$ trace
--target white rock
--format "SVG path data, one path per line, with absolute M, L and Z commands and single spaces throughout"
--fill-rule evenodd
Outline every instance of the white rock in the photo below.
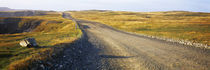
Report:
M 40 65 L 41 68 L 44 69 L 45 69 L 45 66 L 44 65 Z
M 37 46 L 36 40 L 33 38 L 29 38 L 25 39 L 21 41 L 20 42 L 19 44 L 23 47 L 33 47 Z
M 62 65 L 58 66 L 61 68 L 64 66 Z

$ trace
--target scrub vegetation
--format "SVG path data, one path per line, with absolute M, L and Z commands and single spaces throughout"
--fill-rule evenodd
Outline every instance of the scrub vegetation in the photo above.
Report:
M 75 18 L 87 20 L 94 21 L 109 25 L 117 29 L 119 29 L 125 31 L 132 32 L 136 33 L 141 34 L 166 38 L 177 40 L 181 40 L 190 41 L 196 43 L 200 43 L 210 45 L 210 13 L 195 12 L 179 11 L 158 12 L 133 12 L 113 11 L 103 11 L 92 10 L 88 11 L 72 11 L 70 12 L 73 17 Z
M 19 29 L 25 25 L 29 24 L 33 25 L 32 22 L 36 22 L 39 21 L 39 25 L 29 31 L 24 31 L 16 33 L 6 33 L 0 34 L 0 69 L 19 70 L 28 69 L 26 68 L 34 64 L 32 63 L 41 60 L 45 60 L 49 59 L 52 55 L 60 54 L 60 53 L 63 49 L 66 46 L 63 44 L 67 44 L 70 43 L 74 41 L 81 36 L 82 32 L 81 33 L 80 29 L 75 29 L 75 22 L 74 24 L 71 20 L 63 18 L 61 13 L 51 12 L 44 15 L 40 16 L 36 16 L 16 17 L 9 17 L 14 19 L 18 19 L 20 20 L 16 23 L 11 23 L 14 24 L 18 24 Z M 36 39 L 37 43 L 40 47 L 41 48 L 31 48 L 21 47 L 19 44 L 19 42 L 28 37 L 32 37 Z M 6 17 L 5 17 L 0 18 L 2 20 L 9 19 Z M 10 20 L 13 21 L 15 20 Z

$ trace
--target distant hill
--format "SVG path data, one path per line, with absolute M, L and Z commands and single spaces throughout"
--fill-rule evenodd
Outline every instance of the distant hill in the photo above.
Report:
M 6 7 L 0 7 L 0 11 L 15 11 L 17 10 L 13 9 Z
M 13 9 L 6 7 L 0 7 L 0 17 L 12 17 L 25 16 L 35 16 L 42 15 L 46 15 L 46 13 L 51 12 L 56 12 L 54 11 L 47 11 L 37 10 L 33 10 L 19 9 Z

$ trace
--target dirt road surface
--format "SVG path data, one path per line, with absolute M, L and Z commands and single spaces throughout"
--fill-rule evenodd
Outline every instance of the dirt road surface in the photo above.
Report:
M 70 70 L 68 69 L 77 70 L 210 70 L 210 51 L 207 49 L 202 49 L 188 46 L 182 45 L 176 43 L 172 43 L 160 40 L 154 39 L 125 32 L 114 29 L 113 28 L 106 25 L 100 23 L 83 20 L 73 19 L 69 14 L 65 13 L 64 13 L 63 17 L 66 18 L 73 20 L 78 23 L 79 27 L 82 29 L 84 36 L 74 44 L 72 45 L 76 49 L 65 49 L 64 54 L 65 58 L 61 58 L 63 62 L 69 63 L 69 65 L 64 63 L 61 69 L 64 70 Z M 75 52 L 72 57 L 72 52 Z

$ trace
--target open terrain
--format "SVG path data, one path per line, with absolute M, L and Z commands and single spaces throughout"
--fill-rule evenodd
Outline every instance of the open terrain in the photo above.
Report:
M 98 11 L 95 10 L 91 11 L 73 11 L 71 12 L 72 16 L 78 19 L 82 19 L 87 20 L 98 22 L 108 25 L 121 30 L 135 33 L 140 34 L 155 36 L 159 37 L 172 39 L 177 40 L 182 40 L 189 41 L 193 43 L 200 43 L 205 44 L 209 46 L 210 44 L 210 13 L 195 12 L 179 11 L 158 12 L 132 12 L 112 11 Z
M 113 70 L 210 70 L 210 49 L 206 48 L 199 48 L 185 45 L 173 42 L 169 42 L 144 36 L 139 34 L 143 34 L 176 39 L 182 39 L 198 43 L 209 45 L 209 13 L 185 12 L 181 11 L 171 12 L 145 12 L 141 13 L 139 12 L 95 11 L 83 11 L 77 12 L 67 12 L 63 13 L 53 12 L 49 12 L 43 15 L 36 16 L 12 17 L 1 17 L 0 20 L 1 27 L 0 40 L 0 69 L 23 70 L 23 69 L 46 70 Z M 34 37 L 37 41 L 40 47 L 41 48 L 24 48 L 19 46 L 19 41 L 27 37 Z M 78 23 L 76 27 L 74 23 Z M 136 34 L 128 32 L 134 32 L 138 34 Z
M 70 43 L 80 37 L 82 33 L 81 33 L 80 29 L 75 29 L 74 25 L 75 25 L 71 20 L 65 19 L 63 18 L 61 13 L 55 12 L 46 12 L 45 15 L 33 15 L 33 12 L 32 15 L 34 16 L 26 15 L 29 13 L 19 12 L 21 14 L 15 13 L 17 12 L 12 12 L 14 16 L 20 16 L 22 17 L 1 17 L 0 20 L 0 69 L 8 69 L 8 68 L 12 70 L 16 69 L 19 70 L 27 69 L 28 68 L 25 68 L 36 64 L 32 63 L 35 62 L 48 59 L 52 54 L 59 54 L 62 49 L 64 48 L 63 44 L 65 43 L 66 44 Z M 41 48 L 31 48 L 21 47 L 18 42 L 28 37 L 32 37 L 36 39 L 38 44 Z
M 112 27 L 96 22 L 84 20 L 76 19 L 72 18 L 69 14 L 65 13 L 63 17 L 73 20 L 78 23 L 83 32 L 83 37 L 72 45 L 72 48 L 66 49 L 64 52 L 64 57 L 60 58 L 60 60 L 56 60 L 56 61 L 65 62 L 58 65 L 62 65 L 60 69 L 63 70 L 82 70 L 86 69 L 91 70 L 209 70 L 210 62 L 210 50 L 208 49 L 204 49 L 193 47 L 182 45 L 177 43 L 173 43 L 155 39 L 125 32 L 114 29 Z M 75 56 L 72 59 L 71 56 Z

